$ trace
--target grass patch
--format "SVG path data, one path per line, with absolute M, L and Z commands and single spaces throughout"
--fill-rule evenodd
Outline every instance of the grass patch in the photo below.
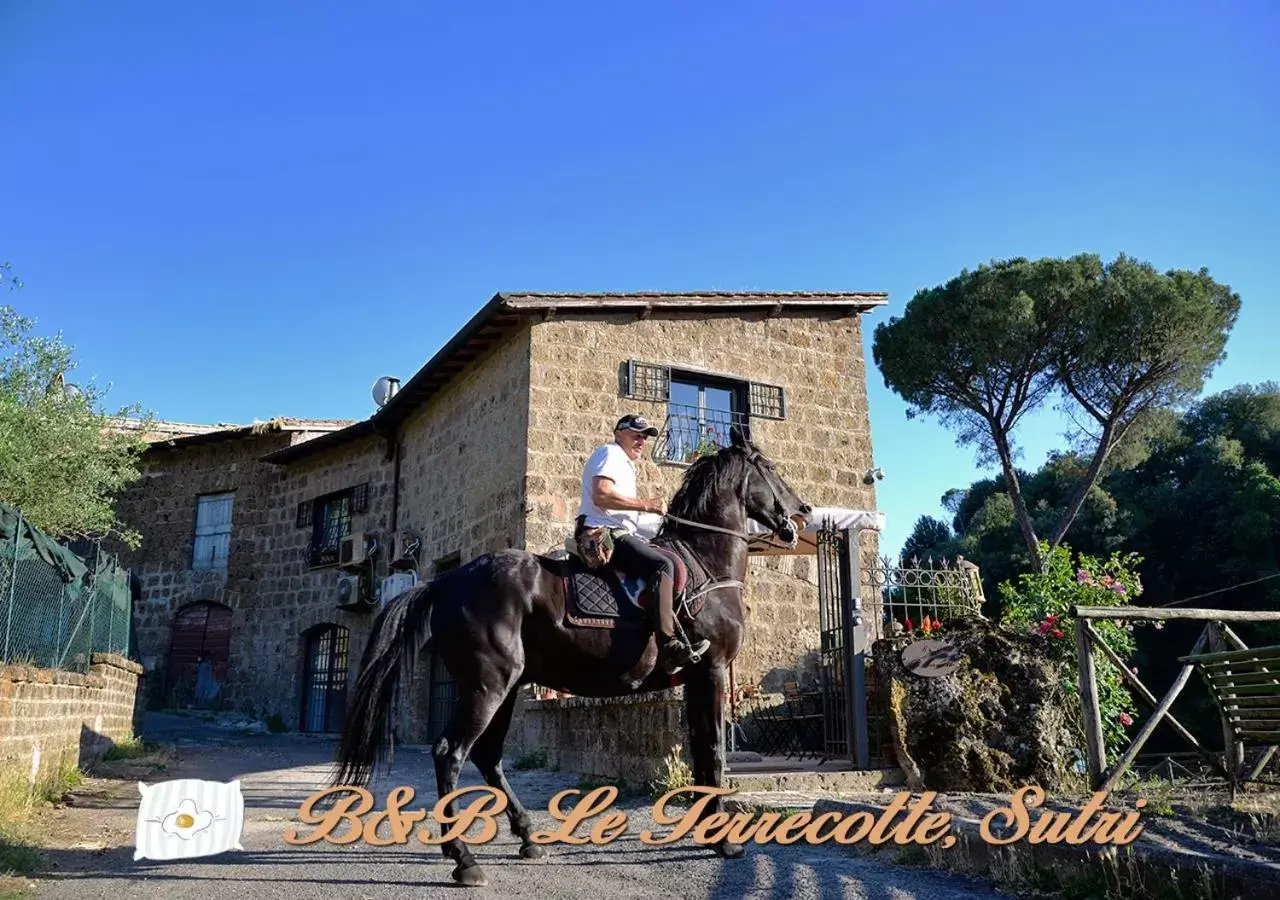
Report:
M 644 795 L 645 791 L 623 780 L 614 780 L 606 781 L 590 776 L 585 776 L 578 781 L 574 788 L 581 792 L 578 800 L 595 790 L 602 787 L 611 787 L 616 789 L 618 793 L 618 799 L 633 799 Z
M 157 749 L 157 745 L 149 745 L 136 736 L 132 735 L 114 743 L 105 753 L 102 757 L 104 761 L 110 761 L 139 758 L 147 755 Z
M 694 786 L 693 772 L 685 758 L 682 746 L 674 746 L 664 759 L 658 774 L 649 784 L 649 793 L 652 799 L 656 800 L 671 791 Z M 674 795 L 669 802 L 676 804 L 693 803 L 694 793 L 685 791 Z
M 50 777 L 40 786 L 38 795 L 39 799 L 47 803 L 57 803 L 62 801 L 66 795 L 82 784 L 84 780 L 84 775 L 77 766 L 61 768 L 57 773 Z
M 518 770 L 545 769 L 548 765 L 549 757 L 546 749 L 538 749 L 526 752 L 516 759 L 514 763 L 514 768 Z
M 42 859 L 36 845 L 33 826 L 34 812 L 47 802 L 45 795 L 53 792 L 44 785 L 37 785 L 36 790 L 31 789 L 25 777 L 14 768 L 0 769 L 0 878 L 32 874 L 40 868 Z M 57 778 L 49 783 L 56 786 Z
M 0 877 L 23 875 L 34 873 L 41 867 L 42 857 L 27 835 L 21 830 L 8 825 L 0 825 Z

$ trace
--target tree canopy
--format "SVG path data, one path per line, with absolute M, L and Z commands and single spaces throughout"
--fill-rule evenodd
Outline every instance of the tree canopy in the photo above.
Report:
M 1280 574 L 1280 383 L 1236 386 L 1202 400 L 1145 439 L 1145 458 L 1129 467 L 1109 470 L 1092 488 L 1081 509 L 1071 545 L 1080 552 L 1104 556 L 1118 550 L 1134 551 L 1143 557 L 1144 603 L 1158 606 L 1257 579 L 1268 579 L 1214 596 L 1214 605 L 1280 609 L 1280 577 L 1268 577 Z M 980 566 L 988 598 L 996 595 L 998 584 L 1025 570 L 1029 560 L 1013 515 L 1009 496 L 997 479 L 982 479 L 965 488 L 949 490 L 941 499 L 954 518 L 948 523 L 923 515 L 906 542 L 913 552 L 947 558 L 960 554 Z M 1020 480 L 1037 529 L 1058 518 L 1088 460 L 1070 453 L 1052 457 L 1037 472 L 1020 472 Z
M 139 536 L 117 517 L 115 497 L 139 475 L 137 460 L 145 446 L 140 429 L 121 429 L 121 420 L 145 421 L 136 405 L 107 415 L 100 407 L 106 392 L 91 382 L 70 387 L 66 378 L 74 369 L 73 348 L 63 343 L 61 336 L 41 337 L 32 333 L 37 322 L 19 314 L 11 305 L 0 306 L 0 501 L 17 508 L 27 520 L 51 535 L 64 540 L 114 538 L 135 547 Z M 21 287 L 14 279 L 11 288 Z
M 931 413 L 956 432 L 959 443 L 976 447 L 980 464 L 998 463 L 1003 476 L 998 486 L 1009 507 L 1033 572 L 1044 567 L 1039 544 L 1044 534 L 1050 549 L 1058 545 L 1087 504 L 1110 459 L 1130 462 L 1130 451 L 1148 430 L 1162 423 L 1161 412 L 1180 408 L 1195 398 L 1215 365 L 1224 357 L 1226 340 L 1238 316 L 1240 297 L 1203 270 L 1158 272 L 1149 264 L 1122 255 L 1106 265 L 1097 255 L 1082 254 L 1066 259 L 1011 259 L 965 271 L 945 284 L 919 291 L 901 315 L 876 328 L 872 352 L 887 386 L 907 401 L 909 417 Z M 1072 453 L 1061 460 L 1053 476 L 1061 489 L 1051 516 L 1029 505 L 1017 465 L 1016 428 L 1025 418 L 1055 400 L 1074 424 Z

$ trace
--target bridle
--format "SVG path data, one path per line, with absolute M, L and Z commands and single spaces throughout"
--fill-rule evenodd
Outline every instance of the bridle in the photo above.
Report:
M 788 516 L 768 535 L 737 531 L 690 520 L 664 513 L 662 518 L 699 529 L 726 534 L 744 540 L 748 545 L 774 538 L 781 540 L 781 533 L 785 524 L 790 524 L 792 529 L 792 537 L 787 544 L 788 549 L 795 549 L 799 539 L 799 530 Z M 772 481 L 763 470 L 762 456 L 758 450 L 753 450 L 748 457 L 748 461 L 769 487 L 777 508 L 785 508 Z M 747 483 L 745 479 L 739 498 L 745 507 Z

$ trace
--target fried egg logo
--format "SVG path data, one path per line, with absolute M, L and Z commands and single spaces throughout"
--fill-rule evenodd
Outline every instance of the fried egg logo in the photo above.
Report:
M 214 855 L 233 849 L 242 850 L 240 840 L 244 817 L 244 806 L 239 781 L 225 783 L 188 779 L 151 784 L 138 783 L 141 799 L 137 819 L 135 859 L 169 860 Z

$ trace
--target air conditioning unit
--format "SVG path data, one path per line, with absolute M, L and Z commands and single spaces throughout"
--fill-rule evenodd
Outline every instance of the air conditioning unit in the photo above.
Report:
M 348 609 L 360 608 L 369 605 L 369 601 L 366 596 L 364 576 L 359 575 L 343 575 L 338 577 L 336 585 L 338 607 Z
M 380 588 L 380 606 L 384 606 L 400 594 L 416 585 L 418 580 L 415 572 L 398 572 L 383 579 Z
M 365 532 L 357 531 L 349 534 L 341 538 L 339 543 L 337 565 L 342 566 L 358 566 L 367 561 L 367 545 Z

